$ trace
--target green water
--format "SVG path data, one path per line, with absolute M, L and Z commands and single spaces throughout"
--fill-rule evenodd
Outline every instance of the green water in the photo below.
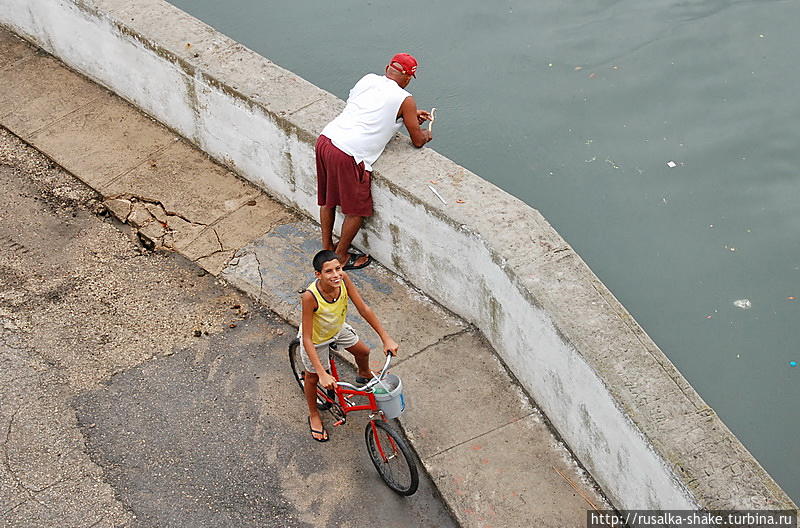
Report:
M 799 46 L 800 1 L 727 2 L 710 0 L 480 2 L 469 0 L 386 2 L 311 2 L 171 0 L 176 5 L 279 64 L 345 99 L 354 81 L 369 71 L 379 72 L 395 51 L 409 51 L 421 61 L 418 77 L 409 87 L 421 107 L 437 106 L 436 136 L 430 146 L 540 210 L 630 311 L 709 404 L 797 503 L 800 499 L 800 438 L 800 367 L 790 368 L 789 361 L 800 361 L 800 138 L 798 133 L 800 70 L 795 62 Z M 733 305 L 744 298 L 751 302 L 748 310 Z

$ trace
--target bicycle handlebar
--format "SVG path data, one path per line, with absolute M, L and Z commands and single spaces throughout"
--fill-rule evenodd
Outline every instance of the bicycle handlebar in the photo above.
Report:
M 353 390 L 364 391 L 370 389 L 376 385 L 381 380 L 382 380 L 389 368 L 391 362 L 391 358 L 395 356 L 391 353 L 387 353 L 385 363 L 379 375 L 377 376 L 373 375 L 372 379 L 360 388 L 346 382 L 337 382 L 338 386 L 349 388 Z

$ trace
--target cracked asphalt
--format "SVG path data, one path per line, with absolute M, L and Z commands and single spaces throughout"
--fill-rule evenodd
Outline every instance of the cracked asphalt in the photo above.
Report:
M 332 442 L 317 445 L 308 435 L 303 400 L 289 373 L 284 351 L 294 328 L 176 254 L 146 251 L 129 229 L 103 215 L 98 195 L 0 127 L 0 527 L 147 527 L 354 526 L 368 523 L 383 526 L 454 526 L 427 477 L 414 497 L 400 498 L 383 485 L 369 462 L 363 443 L 364 416 L 352 419 L 345 427 L 331 431 Z

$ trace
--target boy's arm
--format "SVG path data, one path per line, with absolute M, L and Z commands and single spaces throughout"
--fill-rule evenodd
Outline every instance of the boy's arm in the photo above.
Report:
M 378 318 L 374 312 L 364 301 L 355 285 L 349 278 L 347 274 L 343 272 L 343 278 L 349 297 L 352 301 L 360 315 L 366 320 L 379 336 L 383 344 L 384 352 L 390 351 L 392 355 L 396 355 L 399 346 L 389 335 L 384 329 Z
M 313 321 L 314 311 L 317 307 L 317 303 L 313 294 L 309 291 L 305 291 L 301 297 L 302 309 L 302 335 L 303 347 L 311 362 L 319 378 L 319 384 L 327 389 L 332 389 L 335 384 L 335 379 L 329 374 L 325 370 L 317 354 L 312 338 Z

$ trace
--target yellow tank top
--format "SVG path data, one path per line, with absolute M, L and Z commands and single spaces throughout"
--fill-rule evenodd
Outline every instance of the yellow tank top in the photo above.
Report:
M 334 338 L 339 332 L 345 323 L 348 303 L 348 296 L 344 281 L 340 281 L 340 296 L 333 302 L 328 302 L 319 291 L 316 279 L 307 288 L 314 296 L 318 305 L 313 317 L 312 340 L 315 345 L 324 343 Z

